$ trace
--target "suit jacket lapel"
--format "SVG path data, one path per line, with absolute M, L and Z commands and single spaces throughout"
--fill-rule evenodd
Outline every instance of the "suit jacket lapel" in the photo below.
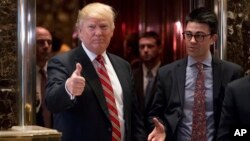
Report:
M 178 93 L 180 97 L 181 107 L 183 110 L 184 102 L 185 88 L 186 70 L 187 62 L 187 58 L 183 58 L 185 59 L 181 60 L 177 66 L 175 71 L 177 75 L 176 74 L 177 78 L 177 90 L 179 91 Z
M 144 111 L 145 107 L 144 109 L 144 105 L 148 105 L 146 103 L 147 96 L 146 95 L 144 100 L 144 93 L 143 86 L 144 88 L 143 83 L 143 70 L 141 65 L 136 72 L 135 74 L 134 72 L 134 81 L 137 87 L 136 90 L 139 104 L 140 108 L 140 109 Z
M 100 104 L 100 105 L 104 112 L 107 117 L 108 118 L 109 118 L 109 114 L 108 109 L 107 107 L 105 98 L 103 92 L 101 84 L 99 80 L 98 74 L 97 74 L 95 69 L 91 61 L 85 52 L 82 48 L 83 47 L 79 47 L 79 50 L 75 51 L 77 52 L 76 58 L 76 62 L 78 62 L 82 65 L 83 69 L 83 71 L 81 72 L 86 81 L 86 85 L 89 85 L 92 89 L 98 100 Z
M 222 76 L 220 61 L 217 59 L 213 57 L 212 60 L 212 65 L 213 73 L 212 71 L 213 79 L 213 100 L 214 114 L 217 114 L 217 110 L 216 106 L 217 108 L 216 102 L 218 101 L 221 91 L 222 80 L 223 78 L 222 79 L 223 74 Z
M 123 101 L 124 109 L 123 107 L 124 113 L 124 115 L 125 121 L 129 121 L 128 120 L 127 118 L 129 117 L 128 113 L 129 114 L 132 112 L 127 110 L 131 109 L 129 108 L 131 103 L 128 101 L 131 101 L 130 96 L 126 95 L 129 93 L 128 90 L 132 89 L 128 87 L 130 85 L 126 84 L 129 82 L 126 81 L 126 77 L 130 77 L 124 74 L 124 70 L 122 69 L 124 69 L 121 65 L 120 67 L 120 62 L 118 62 L 116 58 L 115 60 L 113 56 L 112 58 L 112 54 L 108 54 L 107 52 L 107 54 L 116 73 L 122 88 L 123 96 Z
M 180 120 L 183 114 L 183 109 L 182 111 L 184 104 L 185 86 L 186 73 L 187 59 L 188 58 L 183 58 L 185 59 L 180 60 L 174 69 L 174 73 L 173 71 L 174 76 L 176 76 L 176 80 L 177 82 L 176 86 L 173 86 L 175 90 L 173 91 L 177 92 L 172 95 L 174 95 L 171 100 L 177 102 L 177 103 L 180 102 L 180 107 L 177 107 L 176 110 L 178 112 L 180 112 L 176 114 L 181 115 L 177 118 L 173 119 L 171 123 L 170 124 L 171 129 L 172 127 L 172 132 L 175 133 L 176 133 L 176 127 L 177 127 Z M 174 83 L 175 85 L 175 82 Z

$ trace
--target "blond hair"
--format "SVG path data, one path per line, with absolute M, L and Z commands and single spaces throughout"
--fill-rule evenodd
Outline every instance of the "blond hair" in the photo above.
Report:
M 94 2 L 96 3 L 91 3 L 83 7 L 79 12 L 76 24 L 76 28 L 78 29 L 81 24 L 88 18 L 91 18 L 104 19 L 109 21 L 111 25 L 111 28 L 114 29 L 115 27 L 114 23 L 115 19 L 115 13 L 112 7 L 108 5 L 102 3 Z

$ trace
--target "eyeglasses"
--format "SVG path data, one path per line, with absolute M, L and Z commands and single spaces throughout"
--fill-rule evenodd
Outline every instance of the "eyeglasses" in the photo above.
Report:
M 203 41 L 205 37 L 212 35 L 210 34 L 206 34 L 201 32 L 199 33 L 195 33 L 194 35 L 190 32 L 184 32 L 182 33 L 184 38 L 185 39 L 189 41 L 192 39 L 193 36 L 197 43 L 198 42 L 202 42 Z
M 49 46 L 52 45 L 52 40 L 48 39 L 39 39 L 37 40 L 36 41 L 36 45 L 39 46 L 45 46 L 46 44 L 46 42 Z

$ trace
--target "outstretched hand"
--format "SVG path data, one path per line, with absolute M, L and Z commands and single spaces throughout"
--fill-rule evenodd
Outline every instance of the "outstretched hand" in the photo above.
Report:
M 148 141 L 164 141 L 166 137 L 165 129 L 163 124 L 156 118 L 154 116 L 153 120 L 155 127 L 151 133 L 150 133 L 148 137 Z
M 76 67 L 75 71 L 72 74 L 70 78 L 67 79 L 66 83 L 66 87 L 73 96 L 77 96 L 81 95 L 84 90 L 85 86 L 85 78 L 81 76 L 82 67 L 80 63 L 78 63 L 77 62 Z

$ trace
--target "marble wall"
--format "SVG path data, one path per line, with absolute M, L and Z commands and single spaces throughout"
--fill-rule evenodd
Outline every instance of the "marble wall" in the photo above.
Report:
M 18 121 L 17 114 L 17 76 L 18 72 L 17 68 L 17 1 L 15 0 L 1 0 L 0 3 L 0 130 L 6 129 L 12 126 L 12 125 L 16 125 Z
M 245 70 L 246 71 L 250 69 L 250 4 L 248 0 L 228 0 L 227 5 L 228 12 L 227 13 L 228 18 L 227 19 L 227 48 L 226 56 L 227 60 L 234 62 L 242 66 Z

